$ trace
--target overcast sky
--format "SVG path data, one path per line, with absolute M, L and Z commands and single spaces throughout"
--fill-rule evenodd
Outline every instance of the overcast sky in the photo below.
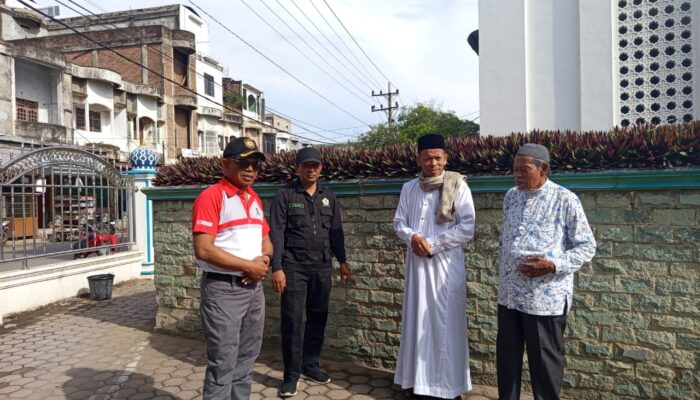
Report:
M 322 0 L 268 0 L 197 0 L 196 4 L 300 80 L 353 116 L 349 116 L 318 96 L 254 51 L 214 21 L 193 7 L 209 24 L 210 40 L 210 55 L 228 67 L 228 76 L 248 83 L 263 91 L 268 107 L 323 129 L 355 128 L 320 133 L 336 141 L 346 141 L 348 137 L 339 135 L 356 135 L 367 130 L 363 123 L 375 124 L 387 116 L 383 113 L 372 113 L 363 100 L 371 103 L 370 88 L 386 91 L 386 80 L 358 49 Z M 369 57 L 400 91 L 399 105 L 410 105 L 420 101 L 436 101 L 445 110 L 451 110 L 469 119 L 478 118 L 478 58 L 466 42 L 467 35 L 478 27 L 478 0 L 326 0 Z M 168 0 L 73 0 L 96 13 L 100 12 L 97 6 L 108 11 L 142 8 L 176 3 Z M 358 97 L 351 94 L 322 72 L 250 11 L 246 4 L 253 8 L 291 42 Z M 268 9 L 265 4 L 281 17 L 339 72 L 333 71 Z M 281 5 L 291 13 L 327 48 L 342 62 L 342 66 L 291 18 Z M 345 56 L 339 54 L 301 13 L 295 4 L 304 11 Z M 301 128 L 302 124 L 293 120 L 294 133 L 328 141 Z M 354 57 L 312 6 L 311 1 L 351 49 Z M 358 58 L 381 87 L 362 76 L 367 74 L 354 58 Z M 75 16 L 73 12 L 60 5 L 62 17 Z M 54 0 L 38 0 L 41 6 L 58 5 Z M 355 78 L 346 67 L 361 79 Z M 306 126 L 312 132 L 318 129 Z M 191 5 L 187 0 L 180 4 Z M 343 57 L 352 61 L 353 67 Z

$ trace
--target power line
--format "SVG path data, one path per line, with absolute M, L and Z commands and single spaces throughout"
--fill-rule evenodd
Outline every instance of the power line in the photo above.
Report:
M 307 122 L 303 121 L 284 113 L 271 108 L 272 107 L 266 107 L 274 113 L 278 114 L 291 120 L 296 122 L 298 127 L 302 127 L 298 124 L 301 124 L 309 126 L 320 131 L 328 131 L 317 126 Z M 336 135 L 341 136 L 354 138 L 357 135 L 351 135 L 343 134 L 333 131 Z M 367 125 L 362 125 L 360 127 L 364 127 Z M 311 132 L 310 130 L 306 129 L 306 131 Z M 349 127 L 344 129 L 350 129 Z
M 354 78 L 363 83 L 371 90 L 372 89 L 363 79 L 359 77 L 344 64 L 314 35 L 281 3 L 280 0 L 274 0 L 295 22 L 312 38 L 318 43 L 321 48 L 322 48 L 335 59 L 338 64 L 343 65 L 348 72 L 352 74 Z M 292 4 L 296 6 L 296 2 Z
M 215 101 L 211 100 L 191 89 L 153 70 L 146 66 L 123 55 L 112 48 L 98 41 L 91 38 L 83 33 L 61 21 L 41 11 L 23 0 L 18 0 L 18 2 L 51 20 L 71 30 L 80 36 L 97 45 L 115 54 L 119 57 L 148 71 L 165 80 L 195 95 L 206 99 L 236 114 L 240 115 L 244 118 L 247 118 L 263 125 L 291 135 L 298 136 L 312 141 L 312 139 L 297 135 L 290 132 L 278 129 L 271 125 L 247 116 L 240 112 Z M 315 141 L 317 142 L 327 144 L 336 144 L 327 142 Z
M 160 50 L 156 48 L 148 47 L 146 48 L 159 54 L 173 62 L 178 64 L 188 69 L 189 71 L 189 67 L 181 61 L 174 58 Z M 72 0 L 67 0 L 70 2 L 84 10 L 89 13 L 94 17 L 99 18 L 95 13 Z M 72 10 L 78 14 L 86 18 L 90 19 L 91 18 L 62 3 L 60 0 L 56 0 L 56 1 Z M 316 129 L 321 129 L 321 131 L 333 133 L 337 135 L 347 137 L 348 135 L 341 134 L 332 130 L 324 129 L 316 127 Z M 315 135 L 330 141 L 338 139 L 328 137 L 323 135 Z M 224 92 L 226 91 L 223 85 L 222 85 L 217 82 L 212 82 L 217 86 L 221 88 Z M 268 7 L 269 10 L 279 18 L 282 22 L 286 24 L 286 22 L 277 15 L 273 10 Z M 195 74 L 204 80 L 204 75 L 200 73 L 195 70 Z M 113 23 L 109 24 L 116 29 L 121 29 Z M 308 132 L 312 132 L 300 126 L 298 126 L 302 129 Z M 107 12 L 107 10 L 98 6 L 102 11 Z M 296 33 L 292 28 L 287 25 L 287 27 L 291 30 L 296 34 Z M 106 24 L 102 23 L 98 23 L 101 25 L 106 27 Z M 317 141 L 316 139 L 304 138 L 310 140 Z M 94 5 L 95 4 L 88 0 L 84 1 L 89 2 Z M 311 46 L 307 44 L 310 48 L 315 51 Z M 291 119 L 294 119 L 290 116 L 287 116 Z M 251 11 L 256 12 L 252 8 Z M 299 37 L 302 41 L 303 41 L 303 38 Z M 264 2 L 263 4 L 267 6 Z M 337 71 L 337 69 L 336 72 L 341 73 Z M 269 107 L 266 108 L 270 109 Z
M 189 66 L 182 62 L 155 48 L 147 47 L 148 49 L 156 52 L 173 62 L 177 63 L 189 70 Z M 94 17 L 99 18 L 95 13 L 72 0 L 68 0 L 68 1 L 84 10 L 89 13 Z M 58 3 L 63 5 L 80 15 L 91 20 L 89 16 L 83 14 L 58 0 L 56 0 Z M 294 136 L 295 136 L 312 141 L 319 142 L 318 140 L 294 134 L 290 132 L 284 132 Z M 336 139 L 321 135 L 315 134 L 318 136 L 327 140 L 336 140 Z M 214 84 L 222 89 L 222 91 L 226 91 L 225 90 L 224 86 L 216 82 L 213 82 Z M 195 74 L 200 77 L 204 78 L 203 74 L 196 71 L 195 68 Z M 113 23 L 109 24 L 116 29 L 121 29 Z M 107 25 L 103 23 L 98 24 L 107 27 Z M 307 132 L 308 130 L 302 127 L 299 127 Z M 105 12 L 107 10 L 101 9 Z M 273 129 L 278 130 L 277 127 Z M 331 133 L 333 131 L 327 130 Z M 217 104 L 214 100 L 213 103 Z
M 345 55 L 341 51 L 325 34 L 303 10 L 294 0 L 291 0 L 292 3 L 299 11 L 311 24 L 325 39 L 347 62 L 347 63 L 355 68 L 363 78 L 367 78 Z M 338 58 L 334 57 L 337 61 L 343 65 L 346 65 L 341 62 Z M 367 84 L 366 85 L 371 91 L 372 87 Z M 349 71 L 351 70 L 346 67 Z M 358 75 L 353 75 L 356 77 Z
M 306 58 L 310 62 L 334 81 L 349 93 L 357 98 L 366 104 L 371 105 L 368 101 L 362 98 L 353 92 L 327 72 L 326 70 L 322 68 L 314 61 L 295 45 L 283 35 L 272 25 L 248 4 L 245 0 L 241 0 L 242 3 L 262 21 L 283 39 Z M 361 92 L 363 90 L 356 86 L 349 80 L 343 76 L 354 87 Z M 338 73 L 342 76 L 339 71 L 335 70 Z
M 461 119 L 463 119 L 468 116 L 479 113 L 479 110 L 476 110 L 476 111 L 461 115 L 461 116 L 458 117 Z
M 84 0 L 89 4 L 90 4 L 96 8 L 106 13 L 107 11 L 107 10 L 103 8 L 98 4 L 90 0 Z
M 323 129 L 318 131 L 310 131 L 307 133 L 326 132 L 332 132 L 337 131 L 355 129 L 362 128 L 366 127 L 363 125 L 360 125 L 356 126 L 340 128 L 336 128 L 332 130 Z M 350 136 L 352 135 L 347 135 Z
M 348 51 L 348 52 L 357 62 L 367 74 L 367 75 L 374 84 L 378 86 L 382 86 L 382 84 L 377 81 L 367 69 L 364 65 L 346 43 L 342 37 L 333 27 L 320 10 L 314 3 L 313 0 L 308 0 L 312 6 L 317 12 L 328 26 L 338 38 Z
M 370 62 L 384 78 L 388 81 L 390 81 L 388 77 L 382 72 L 372 60 L 362 48 L 337 15 L 326 0 L 323 0 L 324 2 L 331 12 L 354 42 L 361 51 Z
M 350 113 L 305 83 L 274 61 L 265 55 L 240 36 L 235 33 L 192 1 L 192 0 L 187 1 L 219 25 L 267 60 L 312 92 L 342 112 L 354 119 L 368 126 L 368 124 Z

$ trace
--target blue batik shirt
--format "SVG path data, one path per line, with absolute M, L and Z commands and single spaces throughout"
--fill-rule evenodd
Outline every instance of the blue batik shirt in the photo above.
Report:
M 546 316 L 561 315 L 570 307 L 572 302 L 574 273 L 585 263 L 590 261 L 595 254 L 596 244 L 581 203 L 577 196 L 567 189 L 547 180 L 543 186 L 532 192 L 522 191 L 514 187 L 506 193 L 503 206 L 503 222 L 499 248 L 499 275 L 498 304 L 529 314 Z M 540 255 L 554 262 L 556 272 L 532 279 L 518 271 L 517 267 L 526 257 Z

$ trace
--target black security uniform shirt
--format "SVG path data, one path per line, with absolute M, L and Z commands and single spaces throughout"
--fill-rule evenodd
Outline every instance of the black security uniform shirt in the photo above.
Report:
M 333 255 L 340 262 L 346 261 L 342 223 L 340 206 L 333 192 L 319 183 L 313 196 L 307 194 L 298 179 L 279 190 L 272 202 L 269 218 L 270 226 L 270 238 L 274 247 L 274 252 L 271 265 L 273 272 L 282 268 L 296 270 L 302 270 L 321 267 L 330 267 Z

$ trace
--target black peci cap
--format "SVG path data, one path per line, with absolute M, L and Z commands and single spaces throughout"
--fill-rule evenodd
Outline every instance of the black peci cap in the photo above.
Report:
M 445 149 L 445 141 L 443 136 L 436 134 L 428 134 L 419 138 L 417 142 L 418 152 L 428 149 Z
M 239 159 L 254 156 L 258 157 L 264 161 L 266 159 L 264 154 L 259 151 L 255 141 L 249 138 L 239 137 L 228 143 L 224 151 L 223 156 L 225 158 Z
M 298 151 L 296 158 L 296 163 L 301 164 L 307 162 L 315 162 L 322 163 L 322 157 L 320 153 L 317 149 L 311 147 L 307 147 L 302 149 Z

